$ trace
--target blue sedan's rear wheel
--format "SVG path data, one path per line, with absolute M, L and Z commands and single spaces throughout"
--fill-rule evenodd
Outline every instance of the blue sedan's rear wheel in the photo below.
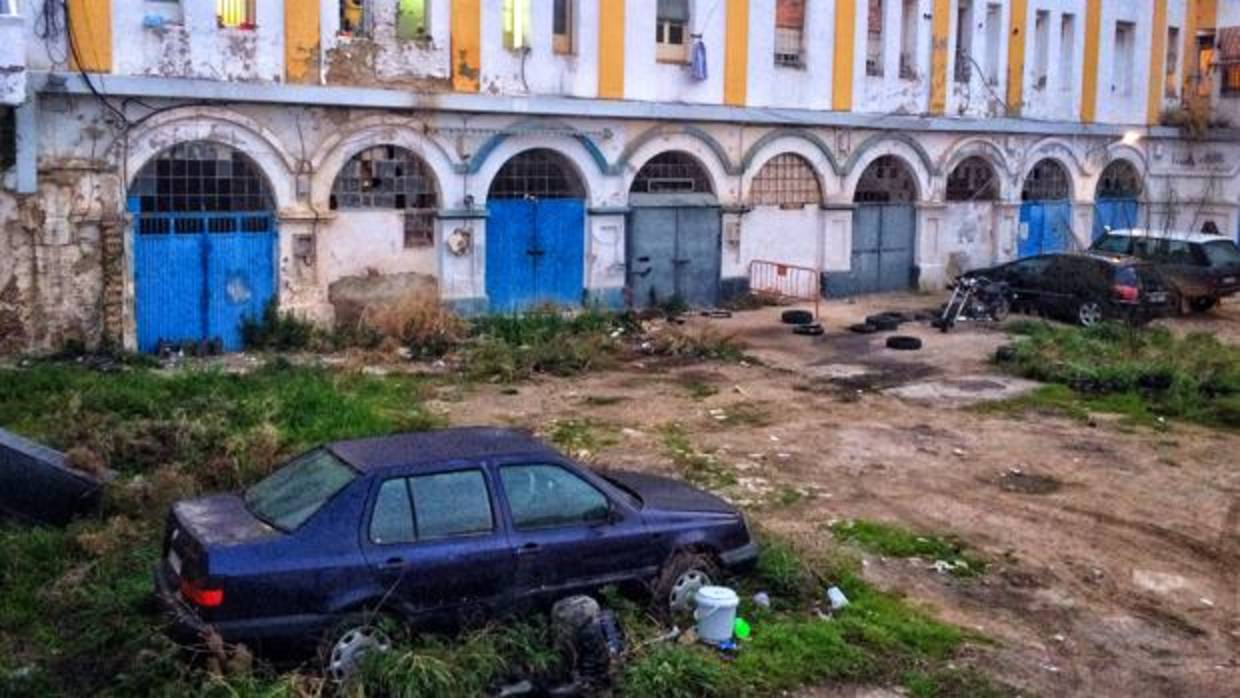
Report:
M 701 587 L 711 585 L 720 578 L 719 567 L 709 555 L 682 552 L 673 555 L 665 564 L 652 589 L 655 603 L 672 615 L 690 612 L 694 607 L 694 597 Z
M 319 651 L 325 677 L 338 683 L 345 681 L 357 671 L 367 655 L 390 651 L 398 638 L 403 637 L 403 626 L 393 618 L 375 614 L 355 614 L 344 619 L 324 635 Z

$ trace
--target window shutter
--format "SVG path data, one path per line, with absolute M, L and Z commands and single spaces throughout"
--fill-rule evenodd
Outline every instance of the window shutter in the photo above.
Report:
M 802 29 L 804 25 L 805 0 L 778 0 L 776 11 L 776 26 L 780 28 L 798 29 Z

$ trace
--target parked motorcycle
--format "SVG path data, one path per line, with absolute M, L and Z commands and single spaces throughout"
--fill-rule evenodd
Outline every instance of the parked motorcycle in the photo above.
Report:
M 957 278 L 952 287 L 952 295 L 944 306 L 940 315 L 932 324 L 945 333 L 961 321 L 1001 322 L 1008 316 L 1011 306 L 1011 293 L 1007 283 L 995 282 L 983 276 L 965 276 Z

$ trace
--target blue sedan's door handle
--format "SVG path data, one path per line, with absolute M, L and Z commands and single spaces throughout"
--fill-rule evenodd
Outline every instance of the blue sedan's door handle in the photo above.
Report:
M 527 555 L 539 552 L 540 546 L 536 543 L 531 542 L 522 545 L 516 550 L 517 555 Z
M 381 565 L 380 568 L 386 571 L 398 571 L 404 568 L 406 564 L 404 559 L 397 557 L 387 558 Z

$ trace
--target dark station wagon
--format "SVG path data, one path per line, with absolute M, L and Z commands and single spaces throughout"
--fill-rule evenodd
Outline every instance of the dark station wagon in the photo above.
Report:
M 616 583 L 646 582 L 658 601 L 678 610 L 687 608 L 696 589 L 725 571 L 746 568 L 758 554 L 742 516 L 723 500 L 675 480 L 643 474 L 591 472 L 524 432 L 490 428 L 458 428 L 333 443 L 306 453 L 241 494 L 225 494 L 178 502 L 168 515 L 161 563 L 155 573 L 157 595 L 182 635 L 200 635 L 209 625 L 227 641 L 316 640 L 331 675 L 345 674 L 363 652 L 386 645 L 388 638 L 372 619 L 380 615 L 405 627 L 466 613 L 492 615 Z

